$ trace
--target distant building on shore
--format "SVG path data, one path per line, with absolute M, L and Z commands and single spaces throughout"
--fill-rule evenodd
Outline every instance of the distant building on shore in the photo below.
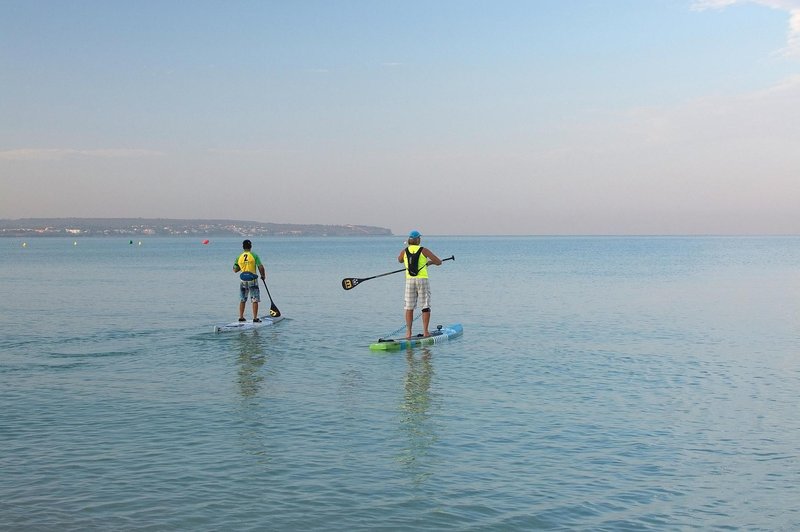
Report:
M 5 220 L 0 219 L 0 237 L 47 236 L 129 236 L 134 235 L 157 236 L 392 236 L 391 230 L 379 227 L 359 225 L 285 224 L 229 220 L 203 220 L 120 218 L 103 219 L 99 218 L 55 218 L 51 219 L 27 218 L 28 219 Z

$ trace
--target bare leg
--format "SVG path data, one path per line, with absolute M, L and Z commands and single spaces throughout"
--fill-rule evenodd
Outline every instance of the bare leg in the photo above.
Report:
M 407 338 L 411 338 L 412 334 L 413 312 L 413 308 L 412 310 L 406 310 L 405 313 L 405 318 L 407 330 L 407 334 L 406 336 Z
M 429 329 L 430 317 L 430 313 L 429 311 L 427 312 L 422 312 L 423 332 L 424 336 L 426 337 L 430 336 Z
M 254 301 L 252 305 L 253 305 L 253 319 L 257 318 L 258 317 L 258 313 L 259 303 Z
M 246 302 L 240 302 L 239 307 L 239 317 L 240 319 L 244 319 L 245 303 Z

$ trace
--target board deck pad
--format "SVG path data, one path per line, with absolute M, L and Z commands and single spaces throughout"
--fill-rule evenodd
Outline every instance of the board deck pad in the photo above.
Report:
M 214 332 L 217 333 L 254 330 L 266 326 L 272 325 L 284 319 L 284 317 L 282 316 L 275 317 L 265 316 L 260 317 L 261 322 L 254 322 L 249 320 L 242 322 L 237 321 L 222 325 L 214 325 Z
M 380 339 L 376 342 L 369 345 L 371 350 L 396 350 L 414 347 L 418 346 L 431 345 L 455 338 L 463 334 L 463 328 L 461 324 L 452 324 L 454 325 L 443 326 L 432 332 L 430 337 L 415 336 L 411 338 L 398 338 Z

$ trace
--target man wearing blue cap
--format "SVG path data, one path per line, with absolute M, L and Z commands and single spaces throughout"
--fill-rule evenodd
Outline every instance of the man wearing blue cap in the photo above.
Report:
M 405 317 L 407 329 L 407 338 L 411 338 L 412 333 L 413 314 L 418 302 L 422 308 L 423 336 L 426 337 L 430 336 L 429 330 L 430 316 L 430 304 L 431 294 L 429 282 L 427 265 L 431 263 L 438 266 L 442 264 L 442 260 L 437 257 L 432 251 L 419 245 L 421 237 L 420 231 L 413 230 L 409 234 L 406 248 L 398 255 L 398 262 L 404 263 L 406 270 L 405 299 Z

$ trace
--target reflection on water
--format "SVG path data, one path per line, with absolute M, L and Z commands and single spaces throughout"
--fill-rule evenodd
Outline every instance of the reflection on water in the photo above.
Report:
M 257 330 L 239 334 L 235 342 L 237 353 L 236 360 L 237 366 L 236 381 L 242 400 L 240 410 L 242 425 L 239 435 L 245 452 L 265 461 L 269 461 L 270 453 L 266 445 L 267 437 L 267 420 L 263 404 L 258 399 L 266 380 L 264 374 L 264 366 L 267 360 L 266 346 L 271 338 L 274 339 L 274 331 L 263 335 Z
M 406 353 L 407 369 L 404 379 L 404 392 L 401 407 L 400 427 L 405 434 L 408 442 L 398 460 L 405 466 L 416 484 L 424 482 L 431 474 L 430 451 L 431 447 L 437 440 L 435 422 L 432 416 L 431 408 L 433 404 L 431 389 L 431 384 L 434 373 L 430 349 L 422 346 L 418 351 L 410 350 Z
M 264 352 L 263 340 L 258 330 L 247 333 L 239 334 L 236 344 L 238 352 L 237 357 L 237 363 L 238 367 L 237 376 L 237 381 L 241 396 L 245 399 L 251 398 L 257 395 L 264 381 L 264 377 L 259 370 L 266 363 L 266 356 Z

